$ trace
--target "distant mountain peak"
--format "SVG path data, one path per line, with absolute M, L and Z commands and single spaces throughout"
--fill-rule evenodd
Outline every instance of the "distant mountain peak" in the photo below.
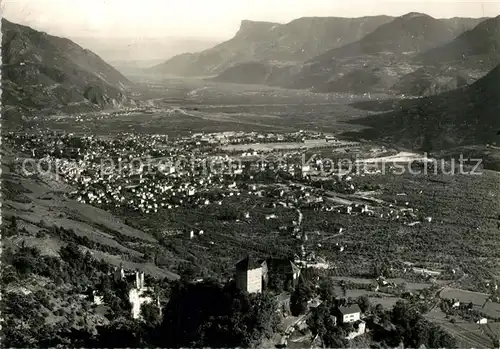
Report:
M 240 24 L 240 28 L 246 29 L 244 28 L 265 25 L 271 25 L 280 24 L 276 22 L 261 21 L 257 21 L 245 19 L 243 20 L 242 20 Z
M 476 28 L 486 27 L 490 27 L 499 26 L 500 24 L 500 16 L 498 16 L 496 17 L 487 19 L 479 24 L 478 24 Z
M 245 19 L 241 21 L 240 25 L 239 32 L 245 32 L 259 30 L 268 30 L 277 25 L 281 25 L 278 23 L 272 22 L 258 21 L 254 21 Z
M 417 12 L 411 12 L 404 15 L 400 16 L 400 18 L 407 19 L 423 17 L 426 18 L 434 18 L 426 14 Z
M 443 62 L 460 62 L 470 67 L 480 67 L 485 63 L 488 70 L 500 62 L 500 16 L 484 20 L 471 29 L 463 33 L 451 41 L 443 45 L 434 48 L 418 56 L 416 60 L 430 64 L 443 64 Z

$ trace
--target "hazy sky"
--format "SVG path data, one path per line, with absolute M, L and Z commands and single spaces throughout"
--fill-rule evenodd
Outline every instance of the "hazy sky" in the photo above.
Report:
M 465 1 L 457 0 L 437 0 L 417 1 L 395 0 L 390 1 L 370 0 L 175 0 L 2 0 L 3 14 L 7 19 L 58 35 L 71 37 L 80 36 L 119 37 L 187 37 L 210 38 L 228 38 L 234 35 L 242 19 L 283 22 L 284 23 L 296 18 L 307 16 L 327 16 L 358 17 L 368 15 L 384 14 L 397 16 L 410 12 L 424 12 L 435 17 L 452 17 L 456 16 L 471 17 L 496 16 L 500 14 L 500 0 Z

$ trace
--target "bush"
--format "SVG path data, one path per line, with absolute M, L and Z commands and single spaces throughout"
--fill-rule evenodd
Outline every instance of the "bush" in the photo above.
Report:
M 153 302 L 154 303 L 143 303 L 141 306 L 141 315 L 146 324 L 150 326 L 154 326 L 159 325 L 161 321 L 160 310 L 157 305 Z
M 51 304 L 49 300 L 49 298 L 44 291 L 39 290 L 34 293 L 34 295 L 35 299 L 46 308 L 51 309 Z

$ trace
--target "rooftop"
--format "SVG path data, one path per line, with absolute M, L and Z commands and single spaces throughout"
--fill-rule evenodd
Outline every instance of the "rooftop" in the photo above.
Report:
M 243 259 L 241 260 L 235 265 L 237 270 L 250 270 L 262 267 L 265 262 L 266 261 L 260 260 L 262 259 L 257 259 L 249 255 L 248 255 Z
M 341 306 L 340 305 L 339 310 L 342 315 L 354 314 L 357 313 L 361 313 L 361 309 L 359 308 L 358 304 L 351 304 L 353 305 L 345 306 Z
M 295 265 L 292 261 L 291 259 L 272 258 L 268 260 L 268 265 L 270 269 L 275 269 L 290 273 L 295 273 L 300 272 L 300 268 Z

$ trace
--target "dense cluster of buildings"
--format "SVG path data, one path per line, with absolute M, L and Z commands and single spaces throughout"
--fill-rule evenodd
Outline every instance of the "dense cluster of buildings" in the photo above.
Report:
M 162 208 L 167 209 L 180 206 L 201 205 L 217 203 L 226 196 L 239 195 L 243 191 L 259 196 L 266 194 L 261 190 L 252 190 L 255 186 L 247 186 L 256 174 L 265 171 L 284 171 L 294 178 L 301 179 L 306 171 L 297 160 L 289 163 L 281 161 L 275 162 L 270 158 L 260 161 L 255 151 L 245 158 L 243 152 L 229 156 L 217 147 L 223 144 L 256 141 L 262 137 L 274 141 L 278 139 L 303 141 L 304 136 L 302 132 L 284 135 L 232 132 L 209 134 L 196 134 L 171 140 L 166 135 L 148 135 L 122 134 L 109 139 L 92 136 L 82 136 L 70 134 L 49 133 L 31 134 L 8 133 L 5 142 L 10 143 L 32 158 L 19 159 L 18 165 L 22 166 L 25 173 L 43 175 L 45 171 L 52 172 L 77 189 L 70 195 L 77 201 L 106 208 L 113 207 L 125 207 L 145 213 L 156 213 Z M 309 203 L 315 202 L 315 198 L 306 189 L 302 197 Z M 209 192 L 221 193 L 215 200 Z
M 162 211 L 182 207 L 189 208 L 210 205 L 223 205 L 227 198 L 239 196 L 254 196 L 266 199 L 274 205 L 292 208 L 311 208 L 318 211 L 334 212 L 349 215 L 364 215 L 402 222 L 412 226 L 432 221 L 432 217 L 423 217 L 406 202 L 401 208 L 399 203 L 381 204 L 375 199 L 356 194 L 358 190 L 353 180 L 355 173 L 341 172 L 328 177 L 319 172 L 325 166 L 319 158 L 305 165 L 299 151 L 275 152 L 259 157 L 259 152 L 221 150 L 221 146 L 229 144 L 258 144 L 263 141 L 278 142 L 335 142 L 335 138 L 318 133 L 299 132 L 282 134 L 250 132 L 199 133 L 173 139 L 161 134 L 141 134 L 125 133 L 109 137 L 102 137 L 44 132 L 36 134 L 8 133 L 4 141 L 32 158 L 31 166 L 26 167 L 26 158 L 18 160 L 18 165 L 34 174 L 43 175 L 43 171 L 51 171 L 75 189 L 69 196 L 82 203 L 94 205 L 106 209 L 122 208 L 147 214 L 157 214 Z M 275 214 L 269 214 L 264 218 L 271 220 L 278 218 Z M 279 174 L 281 183 L 276 183 Z

